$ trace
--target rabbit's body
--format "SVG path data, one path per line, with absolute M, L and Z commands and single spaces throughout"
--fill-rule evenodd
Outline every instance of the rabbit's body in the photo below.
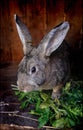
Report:
M 24 52 L 25 55 L 19 65 L 18 74 L 18 80 L 17 82 L 19 90 L 26 92 L 45 89 L 46 90 L 53 89 L 53 91 L 52 95 L 54 98 L 58 96 L 60 88 L 65 84 L 68 79 L 69 75 L 69 70 L 70 72 L 68 58 L 67 45 L 64 39 L 69 28 L 69 26 L 68 22 L 65 22 L 59 26 L 58 26 L 50 31 L 43 39 L 40 43 L 38 47 L 35 47 L 31 46 L 31 38 L 29 33 L 28 31 L 26 36 L 25 34 L 26 32 L 26 27 L 20 20 L 18 16 L 15 16 L 16 23 L 18 31 L 19 34 L 23 44 Z M 21 26 L 23 27 L 24 30 L 21 30 Z M 23 37 L 22 39 L 22 35 L 24 35 Z M 28 42 L 27 40 L 28 37 Z M 19 31 L 20 29 L 20 33 Z M 27 36 L 27 39 L 26 37 Z

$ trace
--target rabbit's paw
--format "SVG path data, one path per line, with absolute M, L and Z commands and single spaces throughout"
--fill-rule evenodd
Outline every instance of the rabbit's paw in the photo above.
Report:
M 57 85 L 57 86 L 53 88 L 52 97 L 53 99 L 58 98 L 60 98 L 61 94 L 61 89 L 63 85 L 61 84 L 59 85 Z
M 61 94 L 61 92 L 52 92 L 52 97 L 51 95 L 52 99 L 59 98 L 60 98 Z

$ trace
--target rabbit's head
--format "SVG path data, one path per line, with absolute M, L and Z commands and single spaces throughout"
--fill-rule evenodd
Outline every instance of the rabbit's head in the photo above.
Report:
M 18 70 L 18 81 L 17 79 L 18 89 L 21 91 L 27 92 L 31 91 L 44 89 L 48 90 L 49 89 L 53 89 L 60 84 L 63 84 L 68 74 L 68 69 L 67 56 L 65 50 L 65 45 L 63 41 L 69 29 L 69 24 L 68 22 L 64 22 L 61 24 L 52 29 L 41 41 L 39 45 L 35 47 L 35 46 L 32 45 L 32 38 L 26 26 L 20 19 L 16 14 L 14 17 L 15 19 L 17 30 L 23 46 L 24 56 L 22 60 L 19 65 Z

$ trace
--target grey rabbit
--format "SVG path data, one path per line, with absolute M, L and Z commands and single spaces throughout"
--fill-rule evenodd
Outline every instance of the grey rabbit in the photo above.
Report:
M 61 89 L 67 81 L 69 79 L 70 71 L 70 67 L 68 57 L 68 47 L 64 39 L 65 39 L 67 33 L 70 27 L 68 22 L 66 22 L 66 21 L 53 28 L 50 32 L 46 34 L 42 40 L 41 40 L 39 45 L 36 46 L 32 45 L 32 38 L 25 24 L 21 21 L 19 17 L 15 14 L 14 17 L 18 33 L 21 40 L 23 46 L 24 56 L 18 67 L 17 83 L 19 91 L 27 92 L 39 90 L 53 90 L 52 93 L 52 98 L 56 98 L 60 96 Z

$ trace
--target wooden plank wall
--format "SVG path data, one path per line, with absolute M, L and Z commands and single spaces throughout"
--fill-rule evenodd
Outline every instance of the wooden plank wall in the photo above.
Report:
M 72 47 L 76 48 L 80 48 L 82 36 L 82 0 L 41 0 L 0 0 L 0 62 L 15 62 L 20 61 L 23 55 L 22 46 L 18 35 L 14 21 L 14 14 L 18 14 L 28 27 L 28 28 L 30 31 L 33 38 L 33 42 L 34 44 L 38 44 L 39 42 L 46 33 L 47 32 L 52 28 L 63 21 L 67 20 L 70 24 L 70 30 L 66 38 L 69 44 L 73 46 Z

